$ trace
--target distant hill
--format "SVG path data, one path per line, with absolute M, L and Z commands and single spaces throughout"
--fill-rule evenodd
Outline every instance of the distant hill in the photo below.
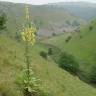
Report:
M 53 7 L 57 7 L 66 9 L 73 13 L 73 14 L 82 18 L 86 20 L 89 20 L 93 18 L 94 17 L 96 17 L 96 3 L 80 2 L 59 2 L 61 3 L 56 3 L 50 4 L 47 6 L 51 5 Z
M 54 8 L 50 6 L 43 6 L 43 5 L 41 6 L 29 5 L 30 7 L 30 16 L 31 18 L 30 23 L 33 19 L 33 22 L 37 25 L 35 26 L 39 27 L 38 35 L 41 36 L 51 36 L 55 34 L 59 34 L 65 32 L 65 31 L 68 32 L 72 31 L 82 24 L 85 24 L 85 21 L 82 19 L 69 12 L 69 11 L 62 8 L 57 8 L 59 7 Z M 7 14 L 8 18 L 7 27 L 8 25 L 8 33 L 9 31 L 8 35 L 11 31 L 11 35 L 13 34 L 14 37 L 14 31 L 17 34 L 19 30 L 21 30 L 23 25 L 25 21 L 25 4 L 17 4 L 6 2 L 0 2 L 0 10 L 2 10 Z

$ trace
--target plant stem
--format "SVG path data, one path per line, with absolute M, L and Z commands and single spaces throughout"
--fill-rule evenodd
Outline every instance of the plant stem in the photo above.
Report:
M 26 66 L 27 72 L 26 70 L 27 79 L 28 81 L 26 82 L 28 82 L 27 85 L 28 86 L 29 85 L 30 77 L 30 59 L 29 52 L 30 54 L 29 50 L 29 46 L 28 42 L 26 42 L 25 49 L 25 56 L 26 62 L 25 60 L 26 64 Z

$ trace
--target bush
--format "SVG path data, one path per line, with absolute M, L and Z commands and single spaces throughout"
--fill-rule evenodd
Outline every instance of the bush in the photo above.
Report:
M 80 39 L 84 38 L 82 37 L 84 36 L 80 35 Z
M 56 32 L 55 34 L 53 31 L 52 36 L 56 36 Z
M 70 41 L 72 39 L 71 35 L 70 37 L 69 35 L 65 41 L 66 43 Z
M 2 13 L 0 16 L 0 30 L 2 30 L 6 28 L 6 23 L 7 19 L 5 18 L 7 18 L 5 13 Z
M 43 51 L 41 51 L 40 54 L 40 56 L 44 57 L 43 58 L 47 59 L 47 53 Z
M 77 72 L 79 69 L 79 64 L 78 63 L 73 56 L 65 53 L 62 53 L 59 59 L 58 64 L 59 62 L 59 67 L 61 67 L 61 68 L 66 70 L 72 73 L 77 74 Z
M 91 25 L 89 28 L 90 32 L 93 28 Z
M 90 83 L 95 83 L 96 85 L 96 66 L 93 66 L 91 70 L 89 78 L 90 78 Z
M 48 55 L 52 55 L 53 53 L 52 48 L 49 48 L 48 51 Z

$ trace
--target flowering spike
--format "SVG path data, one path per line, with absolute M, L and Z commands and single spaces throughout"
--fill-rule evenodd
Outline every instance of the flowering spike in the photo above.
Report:
M 23 26 L 23 30 L 22 30 L 21 34 L 23 41 L 26 41 L 27 43 L 31 43 L 33 46 L 35 42 L 35 32 L 37 31 L 35 26 L 34 25 L 29 23 L 30 21 L 29 11 L 29 7 L 27 3 L 25 6 L 26 11 L 25 9 L 26 13 L 26 21 L 27 21 L 25 26 Z
M 32 26 L 30 28 L 29 26 L 24 28 L 23 27 L 23 32 L 21 32 L 21 34 L 23 41 L 25 41 L 32 44 L 33 46 L 35 42 L 35 36 L 36 28 Z

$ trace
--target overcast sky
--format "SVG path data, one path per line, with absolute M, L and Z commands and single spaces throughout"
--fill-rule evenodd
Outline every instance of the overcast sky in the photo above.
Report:
M 0 0 L 1 1 L 6 1 L 18 3 L 25 3 L 26 1 L 30 3 L 31 4 L 36 4 L 34 5 L 43 4 L 51 3 L 60 2 L 69 2 L 82 1 L 89 2 L 96 3 L 96 0 Z

